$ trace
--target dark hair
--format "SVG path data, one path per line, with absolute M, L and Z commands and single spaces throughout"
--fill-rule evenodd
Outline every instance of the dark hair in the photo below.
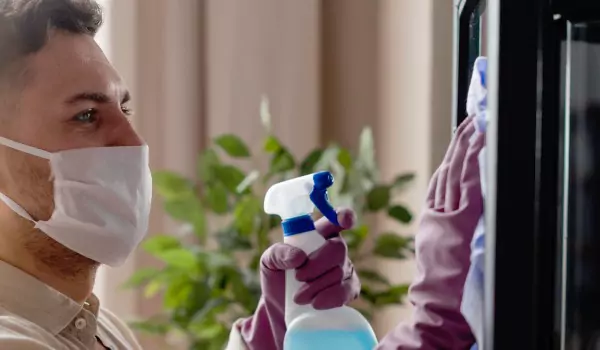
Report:
M 46 43 L 51 30 L 60 30 L 72 33 L 94 36 L 100 27 L 103 19 L 102 10 L 98 3 L 93 0 L 0 0 L 0 79 L 19 69 L 23 58 L 42 49 Z

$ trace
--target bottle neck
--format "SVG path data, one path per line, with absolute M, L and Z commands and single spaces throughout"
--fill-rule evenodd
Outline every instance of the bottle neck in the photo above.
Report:
M 291 236 L 315 230 L 315 226 L 311 216 L 307 214 L 287 219 L 282 221 L 282 225 L 284 237 Z

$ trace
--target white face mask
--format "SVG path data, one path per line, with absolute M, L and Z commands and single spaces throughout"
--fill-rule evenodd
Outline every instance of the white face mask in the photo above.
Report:
M 49 160 L 54 187 L 54 212 L 48 221 L 35 221 L 21 206 L 0 192 L 0 199 L 19 215 L 33 222 L 36 227 L 55 240 L 71 250 L 100 263 L 112 266 L 121 266 L 147 233 L 152 192 L 152 181 L 149 166 L 149 146 L 105 147 L 75 149 L 53 153 L 45 151 L 0 137 L 0 143 L 13 149 Z

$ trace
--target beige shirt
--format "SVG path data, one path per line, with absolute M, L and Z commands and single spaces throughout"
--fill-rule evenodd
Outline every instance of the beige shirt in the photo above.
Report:
M 92 349 L 129 350 L 142 350 L 130 329 L 112 313 L 100 307 L 98 299 L 93 294 L 83 306 L 24 272 L 0 260 L 0 350 L 69 350 Z M 241 336 L 234 325 L 226 350 L 246 350 Z
M 89 349 L 136 350 L 141 349 L 130 329 L 113 314 L 101 308 L 97 299 L 93 294 L 83 306 L 55 290 L 33 277 L 10 265 L 0 261 L 0 349 L 21 350 L 56 350 Z

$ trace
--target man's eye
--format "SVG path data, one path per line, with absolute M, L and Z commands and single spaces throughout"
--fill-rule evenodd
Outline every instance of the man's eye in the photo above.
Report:
M 85 123 L 94 123 L 97 119 L 96 115 L 97 111 L 93 109 L 90 109 L 80 113 L 73 117 L 73 120 L 78 122 Z
M 133 111 L 130 107 L 126 106 L 122 106 L 121 109 L 123 113 L 127 116 L 129 116 L 133 115 Z

